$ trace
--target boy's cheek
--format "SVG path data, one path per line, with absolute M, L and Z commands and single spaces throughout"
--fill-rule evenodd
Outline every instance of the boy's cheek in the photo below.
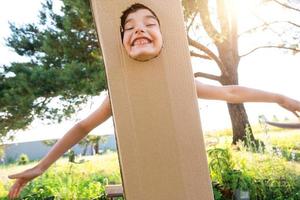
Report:
M 124 46 L 131 46 L 130 43 L 130 38 L 127 34 L 126 37 L 124 34 L 123 45 Z
M 129 44 L 128 39 L 127 41 L 125 37 L 122 44 L 123 46 L 126 50 L 127 50 L 130 45 Z

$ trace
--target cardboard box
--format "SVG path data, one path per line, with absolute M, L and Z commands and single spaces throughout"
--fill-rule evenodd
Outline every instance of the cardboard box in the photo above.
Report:
M 161 54 L 156 58 L 146 62 L 140 62 L 129 58 L 122 45 L 120 34 L 120 18 L 122 11 L 137 1 L 129 0 L 91 0 L 93 12 L 104 58 L 115 127 L 124 191 L 126 200 L 209 200 L 213 197 L 207 162 L 206 153 L 201 128 L 195 87 L 184 23 L 181 4 L 179 0 L 142 0 L 138 2 L 152 9 L 157 15 L 160 21 L 164 44 Z

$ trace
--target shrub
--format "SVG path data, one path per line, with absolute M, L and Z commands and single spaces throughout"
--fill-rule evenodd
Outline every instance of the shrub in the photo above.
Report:
M 208 150 L 208 154 L 210 173 L 213 184 L 213 190 L 215 199 L 226 200 L 231 199 L 235 191 L 239 190 L 248 191 L 250 194 L 250 199 L 261 200 L 268 200 L 272 199 L 276 200 L 300 200 L 300 176 L 298 171 L 292 170 L 300 164 L 295 163 L 291 166 L 292 163 L 288 163 L 284 157 L 274 156 L 274 153 L 268 152 L 253 153 L 246 147 L 241 147 L 239 151 L 235 151 L 228 148 L 216 148 Z
M 24 165 L 28 163 L 29 163 L 29 159 L 27 155 L 25 154 L 21 154 L 18 159 L 18 165 Z
M 68 155 L 69 162 L 75 163 L 75 154 L 74 150 L 69 150 Z
M 0 184 L 0 199 L 5 196 L 7 196 L 8 193 L 5 187 L 1 181 Z
M 69 199 L 93 199 L 106 200 L 105 197 L 104 187 L 108 184 L 112 184 L 112 182 L 119 184 L 121 180 L 118 170 L 106 172 L 101 170 L 101 167 L 112 160 L 114 164 L 114 166 L 118 165 L 117 156 L 116 154 L 113 155 L 95 156 L 91 159 L 80 164 L 76 163 L 65 162 L 69 159 L 65 159 L 63 162 L 59 162 L 54 165 L 44 174 L 33 181 L 25 187 L 21 194 L 22 199 Z M 105 157 L 106 162 L 103 162 L 103 157 Z
M 244 190 L 248 190 L 250 186 L 251 182 L 251 178 L 246 175 L 239 169 L 235 169 L 235 164 L 230 153 L 229 149 L 216 148 L 208 150 L 209 162 L 210 173 L 213 181 L 213 188 L 215 199 L 231 199 L 235 190 L 239 189 Z

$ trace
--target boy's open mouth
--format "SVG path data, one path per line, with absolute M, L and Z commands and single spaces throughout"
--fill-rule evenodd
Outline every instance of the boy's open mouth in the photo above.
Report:
M 131 45 L 132 46 L 138 46 L 151 43 L 153 42 L 148 38 L 146 37 L 139 37 L 135 39 L 134 39 Z

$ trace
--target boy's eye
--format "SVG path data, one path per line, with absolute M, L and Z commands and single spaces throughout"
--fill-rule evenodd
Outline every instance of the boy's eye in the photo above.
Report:
M 133 27 L 125 27 L 124 29 L 125 31 L 132 30 L 135 28 Z
M 155 23 L 150 23 L 152 24 L 146 24 L 147 27 L 157 26 L 156 25 Z

